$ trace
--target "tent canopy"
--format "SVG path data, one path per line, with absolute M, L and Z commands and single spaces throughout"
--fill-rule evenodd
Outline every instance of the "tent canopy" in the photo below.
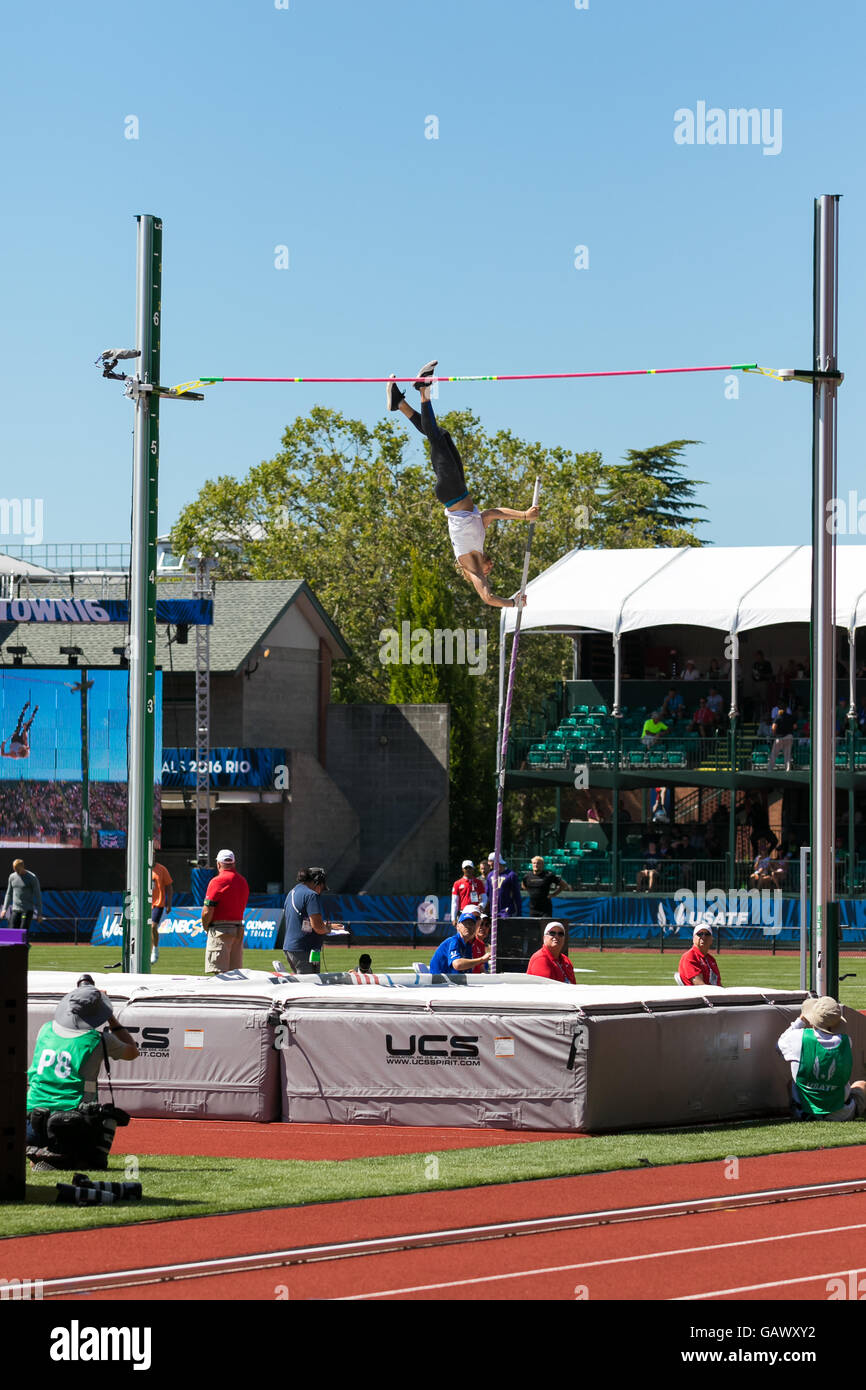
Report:
M 529 583 L 521 627 L 523 631 L 551 630 L 563 632 L 592 630 L 617 634 L 663 625 L 688 624 L 735 634 L 780 623 L 811 621 L 811 546 L 699 547 L 610 550 L 574 550 Z M 836 548 L 836 625 L 851 630 L 866 624 L 866 546 L 848 545 Z M 503 609 L 504 631 L 514 631 L 516 609 Z

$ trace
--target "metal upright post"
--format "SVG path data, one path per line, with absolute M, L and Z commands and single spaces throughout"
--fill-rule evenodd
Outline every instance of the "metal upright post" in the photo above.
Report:
M 129 668 L 129 762 L 126 895 L 123 950 L 124 969 L 147 973 L 150 967 L 150 935 L 147 928 L 153 846 L 155 727 L 155 645 L 159 424 L 159 396 L 153 389 L 159 382 L 162 255 L 162 222 L 152 215 L 138 215 L 137 254 L 136 345 L 140 352 L 137 373 L 130 386 L 135 408 L 130 601 Z
M 196 811 L 196 864 L 201 868 L 210 865 L 210 777 L 209 762 L 210 748 L 209 625 L 197 623 L 195 639 L 196 659 L 195 694 Z M 199 555 L 196 562 L 194 597 L 201 599 L 213 597 L 210 572 L 214 562 Z
M 815 201 L 814 242 L 813 474 L 812 523 L 811 782 L 812 913 L 814 950 L 816 962 L 816 986 L 820 995 L 838 995 L 838 908 L 835 890 L 835 539 L 827 530 L 836 491 L 837 465 L 836 413 L 839 378 L 837 363 L 838 312 L 838 195 L 824 195 Z

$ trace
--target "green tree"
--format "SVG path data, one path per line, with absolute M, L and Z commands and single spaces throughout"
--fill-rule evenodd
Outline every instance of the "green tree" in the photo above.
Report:
M 706 509 L 694 500 L 695 487 L 701 485 L 682 474 L 686 464 L 682 457 L 686 447 L 700 441 L 675 440 L 644 450 L 626 450 L 626 463 L 607 468 L 606 516 L 613 534 L 622 546 L 698 546 L 703 543 L 694 533 L 692 527 L 706 523 L 706 519 L 695 514 Z

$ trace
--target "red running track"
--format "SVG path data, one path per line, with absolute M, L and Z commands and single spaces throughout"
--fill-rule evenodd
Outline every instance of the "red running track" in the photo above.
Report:
M 451 1299 L 467 1294 L 496 1300 L 543 1299 L 637 1300 L 706 1297 L 726 1299 L 827 1299 L 829 1281 L 859 1270 L 866 1244 L 866 1196 L 856 1195 L 815 1199 L 432 1248 L 109 1290 L 90 1297 L 113 1299 L 320 1299 L 324 1298 Z M 0 1264 L 37 1279 L 283 1249 L 303 1245 L 634 1205 L 863 1177 L 866 1148 L 860 1147 L 740 1160 L 738 1181 L 727 1180 L 723 1162 L 558 1179 L 158 1223 L 125 1228 L 122 1251 L 115 1230 L 94 1230 L 6 1240 L 0 1244 Z
M 303 1124 L 261 1124 L 249 1121 L 183 1120 L 161 1119 L 133 1119 L 128 1126 L 117 1130 L 111 1154 L 154 1154 L 267 1159 L 330 1160 L 431 1152 L 587 1137 L 575 1131 L 508 1131 L 498 1128 L 461 1129 L 453 1128 Z

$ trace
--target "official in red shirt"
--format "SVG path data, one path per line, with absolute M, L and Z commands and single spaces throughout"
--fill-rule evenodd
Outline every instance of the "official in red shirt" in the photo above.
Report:
M 567 923 L 553 919 L 544 924 L 543 947 L 531 957 L 526 973 L 568 983 L 575 984 L 574 970 L 565 950 L 567 938 Z
M 487 896 L 484 881 L 476 875 L 473 861 L 468 859 L 462 863 L 462 876 L 452 884 L 451 915 L 452 923 L 456 925 L 461 913 L 469 907 L 479 906 L 483 909 L 487 904 Z
M 207 933 L 205 974 L 218 974 L 229 970 L 241 968 L 243 960 L 243 917 L 249 897 L 249 887 L 246 879 L 237 872 L 233 851 L 221 850 L 217 856 L 217 875 L 208 884 L 201 919 L 202 927 Z
M 721 982 L 717 961 L 710 953 L 709 949 L 712 944 L 712 932 L 708 927 L 699 926 L 694 929 L 692 949 L 682 955 L 679 963 L 678 972 L 682 984 L 689 986 L 709 985 L 720 986 Z

